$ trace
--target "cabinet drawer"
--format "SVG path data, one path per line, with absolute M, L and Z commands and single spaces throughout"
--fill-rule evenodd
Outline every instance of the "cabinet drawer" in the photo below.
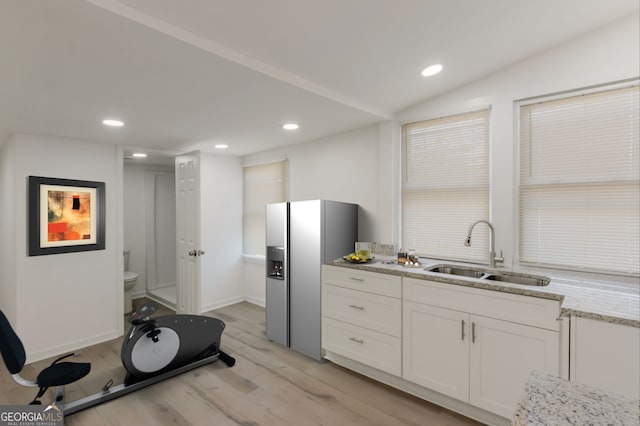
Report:
M 397 376 L 401 376 L 401 338 L 391 336 L 324 317 L 323 322 L 323 349 L 330 351 L 386 372 Z
M 529 296 L 511 294 L 498 291 L 471 288 L 452 284 L 448 284 L 411 278 L 404 278 L 403 283 L 403 292 L 405 300 L 443 307 L 532 326 L 558 331 L 559 325 L 560 303 L 556 301 Z
M 331 285 L 323 284 L 323 315 L 335 319 L 383 333 L 399 337 L 401 336 L 401 300 L 397 299 Z
M 324 265 L 322 272 L 323 274 L 322 279 L 323 283 L 331 284 L 332 285 L 397 298 L 401 298 L 401 277 L 393 275 L 365 271 L 348 268 L 339 267 Z

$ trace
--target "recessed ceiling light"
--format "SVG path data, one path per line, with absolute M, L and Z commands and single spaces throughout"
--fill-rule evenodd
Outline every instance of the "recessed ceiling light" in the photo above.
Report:
M 147 157 L 147 154 L 145 153 L 133 153 L 132 156 L 138 158 L 143 158 Z
M 214 145 L 214 148 L 219 149 L 224 149 L 228 148 L 228 145 L 226 144 L 218 144 Z
M 435 75 L 442 71 L 443 67 L 443 65 L 439 64 L 434 64 L 425 68 L 421 73 L 421 75 L 426 77 Z
M 287 130 L 295 130 L 299 128 L 299 125 L 294 123 L 287 123 L 289 124 L 284 124 L 282 127 Z
M 113 119 L 106 119 L 101 122 L 105 125 L 115 127 L 121 127 L 125 124 L 122 121 Z

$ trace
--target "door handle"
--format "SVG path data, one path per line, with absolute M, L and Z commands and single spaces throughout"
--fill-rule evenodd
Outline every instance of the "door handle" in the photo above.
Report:
M 200 256 L 205 254 L 205 251 L 201 250 L 198 250 L 197 255 L 198 255 Z
M 476 338 L 475 327 L 475 322 L 472 322 L 472 343 L 475 343 Z
M 188 253 L 188 255 L 193 257 L 200 256 L 205 254 L 205 252 L 201 250 L 197 250 L 193 249 L 195 250 L 190 250 Z

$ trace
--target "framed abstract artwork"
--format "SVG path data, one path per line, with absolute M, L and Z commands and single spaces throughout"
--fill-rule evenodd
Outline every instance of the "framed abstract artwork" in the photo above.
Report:
M 29 176 L 28 185 L 28 256 L 34 256 L 96 250 L 105 249 L 105 182 L 98 182 L 33 176 Z

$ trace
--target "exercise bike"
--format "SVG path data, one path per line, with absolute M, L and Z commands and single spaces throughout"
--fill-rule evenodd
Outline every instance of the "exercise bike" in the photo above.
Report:
M 148 302 L 132 312 L 128 318 L 131 328 L 124 337 L 121 350 L 121 359 L 126 372 L 124 383 L 114 386 L 112 378 L 104 385 L 100 392 L 69 403 L 65 403 L 64 394 L 64 386 L 85 377 L 90 371 L 90 363 L 62 362 L 60 361 L 75 354 L 69 354 L 55 360 L 51 365 L 40 372 L 35 381 L 24 379 L 19 374 L 25 365 L 26 357 L 23 345 L 11 326 L 4 314 L 0 310 L 0 351 L 7 367 L 14 380 L 23 386 L 38 387 L 39 391 L 31 404 L 41 404 L 40 399 L 49 387 L 55 387 L 55 403 L 65 416 L 122 396 L 180 374 L 219 360 L 231 368 L 235 363 L 235 359 L 220 349 L 220 340 L 226 324 L 218 318 L 195 315 L 168 315 L 151 318 L 150 316 L 157 311 L 158 305 L 154 302 Z

